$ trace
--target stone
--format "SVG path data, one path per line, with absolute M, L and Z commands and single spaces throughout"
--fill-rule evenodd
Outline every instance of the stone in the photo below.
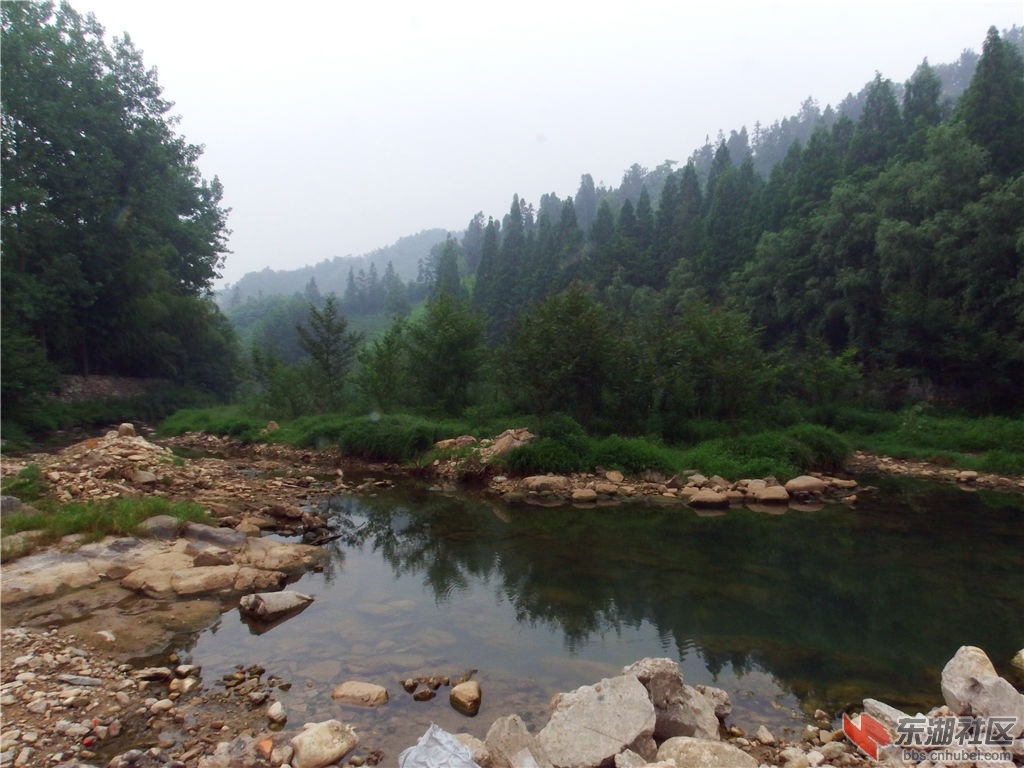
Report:
M 184 536 L 188 539 L 206 542 L 225 549 L 236 550 L 243 546 L 248 540 L 246 536 L 230 528 L 224 528 L 193 522 L 185 525 Z
M 483 741 L 467 733 L 458 733 L 454 735 L 457 740 L 469 749 L 472 754 L 473 761 L 480 768 L 493 768 L 494 764 L 489 750 Z
M 596 490 L 592 488 L 578 488 L 573 491 L 571 497 L 573 502 L 587 503 L 596 501 L 598 495 Z
M 979 475 L 978 471 L 968 470 L 965 470 L 958 472 L 956 479 L 958 483 L 973 483 L 978 480 Z
M 1019 650 L 1011 660 L 1011 664 L 1024 672 L 1024 649 Z
M 802 475 L 786 481 L 785 488 L 791 495 L 802 495 L 820 493 L 826 490 L 827 485 L 823 479 L 807 475 Z
M 714 714 L 719 721 L 724 721 L 732 712 L 732 705 L 729 695 L 725 690 L 713 686 L 701 685 L 695 686 L 696 691 L 710 700 L 714 709 Z
M 324 556 L 324 550 L 317 546 L 288 542 L 282 542 L 267 538 L 249 537 L 236 531 L 230 531 L 245 542 L 235 559 L 238 564 L 247 565 L 264 570 L 283 571 L 289 573 L 302 571 Z
M 624 477 L 622 472 L 616 470 L 612 470 L 605 473 L 605 477 L 610 483 L 620 484 L 624 481 Z
M 669 739 L 662 743 L 657 752 L 657 761 L 674 761 L 677 766 L 685 766 L 689 768 L 758 768 L 757 760 L 731 744 L 719 741 L 710 741 L 683 736 L 677 736 Z
M 654 738 L 659 741 L 675 736 L 685 735 L 717 740 L 719 723 L 714 708 L 714 703 L 695 688 L 685 685 L 682 674 L 677 663 L 670 658 L 645 658 L 622 669 L 623 673 L 635 675 L 648 692 L 649 697 L 655 709 L 656 719 Z
M 345 681 L 334 688 L 331 695 L 334 700 L 347 704 L 368 707 L 377 707 L 388 703 L 388 694 L 385 687 L 372 683 L 360 681 Z
M 285 723 L 288 719 L 283 704 L 279 701 L 274 701 L 269 706 L 266 713 L 267 718 L 270 723 L 281 725 Z
M 656 719 L 654 707 L 643 684 L 632 674 L 625 674 L 612 678 L 605 678 L 593 685 L 583 686 L 572 692 L 558 694 L 553 703 L 553 711 L 549 721 L 537 735 L 537 740 L 556 768 L 590 768 L 612 760 L 615 755 L 626 749 L 632 749 L 645 756 L 653 756 L 653 736 Z
M 138 531 L 140 535 L 148 537 L 166 540 L 176 539 L 178 535 L 179 520 L 171 515 L 155 515 L 141 522 L 138 526 Z
M 705 508 L 724 508 L 729 506 L 729 500 L 727 495 L 723 493 L 709 489 L 704 488 L 691 495 L 688 502 L 690 506 Z
M 269 621 L 303 609 L 313 601 L 314 597 L 293 591 L 281 591 L 244 595 L 239 602 L 240 611 L 249 616 L 264 621 Z
M 131 480 L 132 482 L 138 485 L 151 485 L 157 482 L 158 478 L 153 472 L 146 470 L 136 470 L 132 473 Z
M 757 730 L 754 737 L 763 744 L 768 745 L 774 745 L 776 742 L 776 738 L 766 726 L 762 724 Z
M 495 766 L 520 766 L 524 768 L 528 766 L 537 766 L 537 768 L 554 768 L 543 747 L 529 731 L 522 719 L 517 714 L 496 719 L 490 727 L 485 737 L 484 742 Z
M 898 724 L 901 719 L 907 719 L 909 715 L 883 702 L 869 698 L 863 700 L 863 711 L 884 725 L 891 735 L 895 733 Z
M 1024 694 L 1019 693 L 1010 683 L 997 674 L 989 658 L 982 649 L 972 646 L 962 646 L 942 670 L 941 685 L 945 703 L 953 714 L 959 715 L 1015 717 L 1016 721 L 1009 732 L 1015 738 L 1020 737 L 1024 731 Z
M 122 437 L 134 437 L 138 435 L 133 424 L 129 422 L 119 424 L 117 431 L 117 436 Z
M 479 711 L 481 703 L 481 689 L 479 683 L 473 679 L 453 686 L 449 695 L 451 705 L 455 710 L 468 717 L 474 717 Z
M 290 744 L 294 751 L 292 762 L 292 768 L 321 768 L 339 761 L 360 743 L 352 726 L 343 724 L 336 719 L 326 721 L 306 724 L 301 732 L 290 740 Z
M 522 482 L 523 487 L 528 491 L 536 493 L 553 492 L 562 492 L 567 490 L 570 484 L 569 479 L 563 476 L 547 475 L 540 476 L 532 476 L 525 478 Z
M 235 565 L 216 566 L 212 565 L 191 568 L 172 574 L 170 583 L 173 590 L 179 596 L 188 596 L 220 591 L 229 591 L 233 590 L 239 567 Z
M 753 495 L 756 501 L 763 503 L 788 503 L 790 499 L 790 494 L 783 485 L 774 485 L 772 486 L 765 486 L 755 491 Z

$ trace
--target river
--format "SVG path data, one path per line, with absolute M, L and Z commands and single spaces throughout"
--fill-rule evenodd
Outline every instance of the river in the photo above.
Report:
M 741 508 L 703 516 L 686 507 L 633 504 L 590 508 L 511 505 L 478 496 L 442 494 L 407 486 L 370 496 L 332 497 L 319 511 L 333 520 L 343 537 L 329 544 L 331 559 L 322 572 L 309 573 L 289 587 L 317 598 L 304 612 L 272 628 L 250 628 L 234 610 L 178 650 L 183 657 L 202 666 L 208 682 L 240 665 L 260 664 L 292 685 L 276 692 L 294 725 L 333 717 L 356 725 L 365 745 L 394 754 L 415 741 L 431 723 L 483 737 L 495 718 L 518 712 L 535 732 L 545 724 L 551 695 L 618 674 L 623 666 L 649 655 L 678 660 L 688 683 L 721 686 L 733 699 L 732 722 L 750 732 L 763 722 L 782 735 L 798 733 L 819 708 L 835 717 L 869 695 L 915 713 L 941 703 L 940 669 L 962 644 L 981 646 L 1018 688 L 1024 682 L 1008 661 L 1024 643 L 1024 497 L 914 481 L 868 478 L 879 490 L 861 493 L 856 509 L 841 504 L 771 513 Z M 471 668 L 483 688 L 483 705 L 477 718 L 467 719 L 450 708 L 445 687 L 432 701 L 414 702 L 398 681 L 416 675 L 459 675 Z M 329 698 L 332 687 L 351 678 L 387 686 L 391 701 L 375 711 L 344 706 Z

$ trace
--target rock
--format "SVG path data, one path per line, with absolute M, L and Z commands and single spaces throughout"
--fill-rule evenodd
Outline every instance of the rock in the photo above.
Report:
M 359 741 L 353 727 L 332 719 L 323 722 L 306 724 L 301 732 L 290 740 L 294 753 L 292 760 L 292 768 L 322 768 L 338 761 L 358 745 Z
M 236 557 L 236 562 L 242 565 L 247 565 L 264 570 L 295 572 L 305 569 L 324 556 L 324 549 L 311 545 L 276 541 L 271 539 L 255 537 L 248 537 L 236 531 L 230 532 L 240 537 L 244 543 L 240 552 Z
M 247 537 L 230 528 L 224 528 L 191 522 L 185 526 L 184 536 L 189 539 L 207 542 L 224 549 L 237 550 L 247 542 Z
M 158 479 L 154 473 L 146 470 L 136 470 L 132 473 L 131 480 L 134 484 L 141 485 L 150 485 L 156 483 Z
M 634 674 L 625 674 L 614 678 L 606 678 L 593 685 L 583 686 L 572 692 L 559 694 L 554 701 L 554 710 L 549 721 L 538 734 L 537 740 L 556 768 L 589 768 L 613 759 L 615 755 L 629 748 L 645 756 L 653 756 L 653 735 L 655 727 L 655 710 L 646 690 Z
M 729 500 L 727 495 L 723 493 L 705 488 L 699 490 L 689 498 L 689 505 L 693 507 L 710 508 L 723 508 L 729 506 Z
M 1022 649 L 1016 653 L 1012 659 L 1011 662 L 1014 666 L 1023 671 L 1024 671 L 1024 649 Z
M 719 724 L 712 701 L 693 687 L 685 685 L 682 674 L 676 662 L 667 658 L 646 658 L 623 668 L 623 673 L 636 676 L 646 690 L 655 709 L 656 719 L 654 738 L 660 741 L 671 737 L 684 735 L 715 740 L 719 739 L 718 728 Z
M 763 744 L 768 745 L 774 745 L 776 742 L 776 738 L 767 727 L 762 724 L 757 730 L 754 737 Z
M 14 496 L 2 495 L 0 498 L 0 517 L 6 516 L 22 510 L 24 506 L 22 500 Z
M 791 479 L 785 483 L 785 489 L 792 495 L 802 495 L 818 493 L 825 491 L 827 485 L 824 480 L 816 477 L 806 475 L 802 475 Z
M 532 476 L 525 478 L 522 482 L 523 487 L 528 491 L 536 493 L 553 492 L 562 492 L 568 490 L 570 483 L 569 479 L 563 476 L 547 475 L 540 476 Z
M 677 766 L 686 766 L 686 768 L 758 768 L 758 761 L 734 745 L 719 741 L 710 741 L 682 736 L 671 738 L 662 743 L 657 753 L 657 761 L 674 761 Z
M 596 501 L 598 495 L 596 490 L 592 488 L 578 488 L 573 491 L 571 497 L 574 502 L 587 503 Z
M 287 720 L 287 716 L 283 704 L 279 701 L 274 701 L 269 706 L 266 713 L 267 718 L 272 724 L 283 725 Z
M 612 470 L 605 473 L 605 478 L 610 482 L 616 484 L 620 484 L 624 481 L 624 477 L 622 472 L 616 470 Z
M 869 698 L 863 700 L 863 711 L 884 725 L 891 735 L 896 733 L 896 729 L 900 720 L 909 718 L 909 715 L 889 705 L 874 699 Z
M 720 721 L 724 721 L 732 712 L 732 704 L 728 693 L 723 689 L 711 686 L 703 685 L 696 685 L 695 688 L 700 694 L 709 699 L 713 707 L 716 718 Z
M 788 503 L 790 499 L 790 494 L 785 487 L 777 484 L 772 486 L 766 486 L 759 489 L 754 492 L 754 497 L 756 501 L 763 503 Z
M 491 756 L 495 768 L 554 768 L 543 747 L 531 733 L 518 715 L 511 715 L 494 720 L 486 735 L 484 742 Z
M 481 703 L 481 691 L 479 683 L 473 679 L 454 686 L 450 692 L 450 704 L 458 712 L 469 717 L 473 717 L 478 713 Z
M 137 434 L 134 425 L 128 422 L 120 424 L 117 430 L 117 436 L 122 437 L 135 437 Z
M 179 523 L 178 519 L 170 515 L 155 515 L 141 522 L 138 526 L 139 535 L 160 539 L 169 540 L 177 538 Z
M 973 483 L 978 479 L 979 475 L 978 471 L 968 470 L 959 471 L 956 477 L 957 482 L 962 483 Z
M 239 568 L 236 564 L 224 566 L 204 566 L 191 568 L 172 574 L 170 583 L 173 590 L 179 596 L 188 596 L 220 591 L 233 591 Z
M 959 715 L 1016 717 L 1016 722 L 1009 732 L 1016 738 L 1024 732 L 1024 697 L 1006 680 L 998 676 L 991 661 L 982 649 L 972 646 L 962 646 L 942 670 L 941 685 L 944 700 L 953 714 Z
M 240 599 L 239 606 L 242 612 L 254 618 L 265 621 L 271 620 L 303 609 L 313 601 L 314 597 L 293 591 L 281 591 L 245 595 Z
M 490 753 L 485 743 L 481 740 L 467 733 L 458 733 L 454 735 L 457 740 L 469 749 L 472 754 L 473 761 L 480 768 L 493 768 L 494 764 Z
M 346 681 L 335 687 L 331 693 L 332 698 L 345 704 L 369 707 L 382 706 L 388 702 L 388 694 L 385 688 L 374 683 L 358 681 Z

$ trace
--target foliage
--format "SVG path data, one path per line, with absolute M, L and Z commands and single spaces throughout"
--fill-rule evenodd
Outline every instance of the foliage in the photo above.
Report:
M 300 345 L 309 357 L 309 364 L 305 367 L 307 390 L 312 394 L 314 403 L 320 411 L 334 410 L 341 405 L 344 384 L 362 337 L 348 330 L 347 320 L 338 312 L 337 303 L 333 294 L 328 296 L 322 307 L 309 306 L 308 325 L 300 325 L 298 329 Z
M 617 435 L 612 435 L 594 443 L 590 450 L 589 459 L 592 466 L 608 469 L 617 469 L 627 473 L 637 475 L 649 471 L 670 475 L 677 470 L 674 457 L 663 447 L 641 438 L 624 438 Z
M 520 475 L 528 475 L 542 473 L 552 473 L 567 474 L 589 470 L 589 461 L 586 455 L 576 450 L 574 446 L 550 437 L 541 437 L 508 452 L 503 461 L 510 472 Z
M 405 415 L 383 415 L 362 417 L 348 420 L 338 425 L 337 434 L 338 445 L 345 454 L 373 461 L 407 462 L 431 448 L 435 442 L 451 435 L 439 423 Z
M 244 442 L 255 442 L 265 438 L 267 422 L 248 414 L 240 406 L 221 406 L 221 407 L 197 409 L 185 409 L 178 411 L 162 422 L 157 431 L 158 436 L 164 437 L 180 435 L 192 432 L 203 432 L 215 435 L 229 436 Z
M 0 483 L 3 495 L 8 495 L 16 497 L 24 502 L 32 502 L 37 500 L 45 494 L 48 488 L 48 483 L 45 479 L 39 466 L 34 464 L 29 464 L 15 476 L 4 478 Z
M 202 149 L 177 135 L 154 70 L 145 68 L 141 55 L 127 36 L 105 44 L 103 30 L 91 15 L 83 18 L 65 3 L 3 3 L 0 19 L 2 34 L 2 159 L 4 170 L 3 240 L 2 325 L 5 370 L 4 409 L 24 402 L 26 393 L 41 391 L 47 382 L 26 365 L 44 352 L 47 362 L 62 371 L 170 378 L 227 393 L 233 388 L 233 334 L 208 296 L 226 253 L 226 217 L 219 180 L 204 181 L 196 165 Z

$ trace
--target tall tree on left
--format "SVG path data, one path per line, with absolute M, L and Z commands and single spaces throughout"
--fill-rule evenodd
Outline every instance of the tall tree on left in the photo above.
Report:
M 0 9 L 0 65 L 2 69 L 2 159 L 4 182 L 2 209 L 2 328 L 5 406 L 11 404 L 25 360 L 11 359 L 8 353 L 44 357 L 57 372 L 154 376 L 225 390 L 232 386 L 236 349 L 230 329 L 209 296 L 226 254 L 227 216 L 219 180 L 206 181 L 196 166 L 202 150 L 179 136 L 154 70 L 148 69 L 127 34 L 106 45 L 103 29 L 91 14 L 84 17 L 64 2 L 3 3 Z

